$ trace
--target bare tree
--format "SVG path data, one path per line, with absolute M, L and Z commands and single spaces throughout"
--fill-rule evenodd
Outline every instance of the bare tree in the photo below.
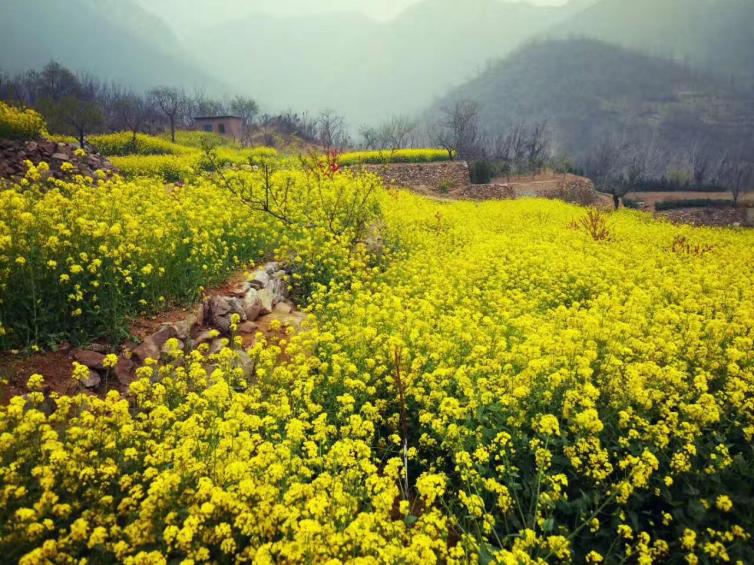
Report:
M 143 128 L 148 116 L 148 109 L 145 100 L 141 97 L 132 93 L 128 93 L 118 96 L 113 103 L 113 111 L 118 129 L 126 129 L 132 132 L 132 141 L 135 147 L 136 141 L 136 136 Z
M 405 148 L 413 145 L 415 141 L 415 134 L 417 127 L 417 123 L 406 116 L 394 116 L 377 127 L 364 127 L 360 132 L 363 140 L 363 144 L 366 149 L 383 150 L 388 149 L 393 150 Z
M 712 163 L 711 154 L 708 147 L 697 139 L 688 149 L 686 156 L 691 173 L 693 181 L 695 185 L 703 185 L 707 179 Z
M 718 172 L 718 182 L 729 189 L 733 198 L 734 206 L 737 206 L 742 196 L 750 189 L 754 186 L 754 162 L 747 159 L 742 149 L 727 154 L 721 161 Z
M 155 105 L 168 121 L 171 133 L 171 140 L 175 143 L 175 138 L 176 124 L 186 110 L 187 106 L 187 98 L 184 93 L 176 88 L 168 87 L 159 87 L 149 91 L 149 96 Z
M 230 101 L 230 111 L 239 117 L 243 120 L 244 127 L 248 129 L 248 128 L 252 127 L 255 118 L 259 112 L 259 106 L 255 100 L 251 98 L 238 95 Z
M 344 118 L 332 111 L 328 110 L 321 113 L 317 120 L 317 139 L 326 151 L 336 148 L 341 148 L 345 146 L 349 143 L 349 138 L 346 123 Z
M 628 185 L 623 176 L 623 156 L 626 149 L 625 145 L 612 136 L 608 136 L 601 141 L 594 152 L 588 159 L 586 163 L 587 173 L 594 182 L 598 190 L 612 195 L 614 207 L 618 210 L 622 198 L 628 191 Z
M 453 105 L 442 108 L 443 117 L 431 130 L 432 139 L 434 143 L 446 149 L 451 155 L 455 152 L 459 156 L 463 158 L 473 157 L 478 153 L 480 132 L 479 127 L 479 119 L 480 107 L 477 102 L 466 99 L 456 101 Z
M 550 131 L 547 122 L 543 121 L 534 124 L 527 133 L 526 140 L 523 144 L 526 154 L 526 158 L 528 167 L 531 172 L 538 173 L 544 166 L 546 160 L 549 155 L 549 149 L 551 141 Z

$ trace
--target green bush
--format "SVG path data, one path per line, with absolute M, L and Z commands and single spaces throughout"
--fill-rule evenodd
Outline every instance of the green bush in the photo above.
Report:
M 0 139 L 36 139 L 46 135 L 46 125 L 42 116 L 37 112 L 31 109 L 18 108 L 0 101 Z
M 685 200 L 681 200 L 658 202 L 655 206 L 655 211 L 661 211 L 688 208 L 719 207 L 728 207 L 732 206 L 732 201 L 719 199 L 689 199 Z
M 494 172 L 491 162 L 484 160 L 477 160 L 472 165 L 470 171 L 471 180 L 473 184 L 489 184 L 493 177 Z

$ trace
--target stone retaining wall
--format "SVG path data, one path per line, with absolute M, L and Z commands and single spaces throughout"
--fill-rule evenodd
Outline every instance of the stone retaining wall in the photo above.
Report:
M 107 159 L 97 154 L 88 152 L 81 154 L 77 145 L 56 142 L 44 140 L 33 141 L 0 140 L 0 179 L 4 178 L 19 180 L 23 178 L 27 171 L 26 160 L 32 162 L 35 166 L 43 162 L 47 163 L 50 168 L 48 175 L 59 179 L 70 178 L 74 175 L 80 175 L 92 177 L 96 171 L 103 170 L 109 177 L 113 172 L 113 167 Z M 63 170 L 66 163 L 68 164 L 67 171 Z
M 441 193 L 445 193 L 465 187 L 470 184 L 469 166 L 465 161 L 450 161 L 446 162 L 422 163 L 398 163 L 374 165 L 363 165 L 359 166 L 361 170 L 373 173 L 381 177 L 387 186 L 410 188 L 428 187 Z

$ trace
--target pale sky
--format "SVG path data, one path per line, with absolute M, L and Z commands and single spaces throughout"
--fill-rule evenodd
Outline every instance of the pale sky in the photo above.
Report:
M 290 16 L 319 14 L 336 11 L 346 11 L 359 12 L 379 20 L 391 19 L 410 6 L 426 0 L 136 0 L 143 6 L 161 17 L 180 33 L 189 28 L 202 27 L 226 20 L 228 14 L 244 15 L 257 12 L 278 16 Z M 522 1 L 538 5 L 563 5 L 569 0 L 499 0 L 513 2 Z M 453 0 L 463 4 L 471 0 Z
M 377 19 L 385 20 L 395 16 L 408 7 L 423 0 L 256 0 L 249 0 L 248 4 L 257 4 L 260 10 L 273 14 L 286 15 L 292 15 L 306 13 L 320 13 L 330 11 L 358 11 Z M 564 5 L 568 0 L 519 0 L 537 5 Z M 466 0 L 456 0 L 461 3 Z

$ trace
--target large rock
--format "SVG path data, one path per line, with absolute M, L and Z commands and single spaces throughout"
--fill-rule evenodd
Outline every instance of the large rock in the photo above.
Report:
M 263 307 L 262 302 L 259 296 L 259 291 L 254 288 L 249 288 L 243 298 L 243 302 L 245 314 L 248 321 L 254 321 L 260 316 Z
M 101 384 L 101 378 L 99 374 L 95 371 L 90 369 L 88 377 L 81 381 L 81 385 L 85 388 L 90 389 L 94 389 L 98 388 Z
M 266 287 L 270 282 L 271 278 L 270 273 L 267 272 L 266 268 L 260 268 L 253 272 L 250 276 L 249 280 L 249 284 L 254 288 L 260 290 Z
M 90 369 L 101 371 L 105 369 L 103 364 L 105 357 L 103 354 L 89 350 L 77 350 L 73 352 L 73 356 L 76 361 Z
M 168 340 L 174 338 L 178 338 L 178 331 L 174 325 L 170 324 L 164 324 L 157 332 L 148 338 L 149 339 L 154 342 L 154 344 L 160 351 Z
M 126 386 L 130 385 L 133 380 L 134 376 L 135 365 L 134 362 L 121 356 L 114 370 L 114 373 L 120 384 Z
M 246 321 L 246 309 L 243 302 L 239 299 L 234 297 L 225 297 L 217 296 L 211 298 L 207 304 L 207 317 L 206 322 L 211 326 L 224 333 L 229 333 L 233 314 L 238 314 L 240 321 Z
M 264 316 L 269 314 L 273 311 L 274 305 L 274 295 L 272 291 L 268 288 L 263 288 L 256 293 L 260 302 L 260 310 L 259 315 Z

